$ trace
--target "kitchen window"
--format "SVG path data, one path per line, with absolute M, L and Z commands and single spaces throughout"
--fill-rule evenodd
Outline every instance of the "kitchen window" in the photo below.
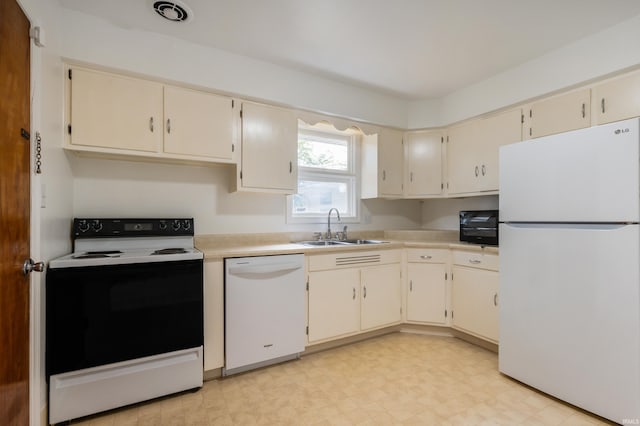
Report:
M 343 221 L 353 222 L 358 220 L 357 197 L 356 160 L 357 150 L 356 141 L 357 137 L 349 132 L 331 131 L 325 130 L 326 126 L 319 130 L 315 128 L 300 127 L 298 134 L 298 190 L 296 194 L 288 197 L 288 218 L 290 222 L 305 223 L 316 223 L 326 221 L 328 211 L 332 208 L 337 208 Z

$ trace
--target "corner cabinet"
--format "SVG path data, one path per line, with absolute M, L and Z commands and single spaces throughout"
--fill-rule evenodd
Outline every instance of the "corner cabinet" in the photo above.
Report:
M 452 195 L 481 195 L 497 193 L 499 180 L 498 172 L 499 160 L 499 147 L 522 140 L 522 110 L 518 108 L 484 118 L 471 121 L 449 128 L 447 138 L 447 166 L 448 171 L 447 194 Z
M 406 318 L 409 323 L 423 323 L 442 326 L 448 325 L 450 316 L 448 280 L 448 267 L 449 249 L 407 249 L 407 299 Z
M 438 131 L 416 131 L 405 133 L 405 198 L 428 198 L 442 195 L 443 191 L 443 171 L 442 167 L 443 155 L 443 146 L 444 138 L 442 133 Z
M 157 159 L 228 163 L 233 163 L 234 99 L 206 92 L 176 87 L 156 82 L 99 71 L 73 67 L 68 69 L 68 85 L 67 106 L 68 136 L 65 148 L 74 151 L 117 156 L 142 157 Z
M 400 323 L 401 319 L 401 253 L 397 250 L 381 250 L 377 251 L 358 251 L 332 254 L 312 255 L 308 257 L 308 343 L 313 344 L 328 341 Z
M 498 266 L 498 255 L 473 252 L 460 251 L 454 250 L 452 254 L 453 261 L 452 270 L 452 324 L 453 328 L 492 342 L 497 343 L 499 339 L 499 296 L 498 285 L 499 281 Z
M 241 153 L 236 175 L 236 191 L 242 191 L 292 194 L 297 191 L 297 149 L 298 127 L 297 119 L 293 111 L 281 108 L 248 102 L 243 102 L 240 113 L 241 123 Z
M 361 174 L 362 178 L 361 198 L 365 199 L 374 198 L 403 198 L 403 165 L 404 161 L 403 142 L 403 135 L 401 131 L 383 128 L 376 134 L 362 136 Z

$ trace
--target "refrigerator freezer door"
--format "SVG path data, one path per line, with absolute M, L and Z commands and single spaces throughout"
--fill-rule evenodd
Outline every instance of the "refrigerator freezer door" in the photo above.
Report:
M 503 373 L 561 399 L 619 423 L 640 418 L 640 269 L 638 263 L 640 256 L 640 230 L 638 225 L 584 225 L 500 224 L 500 328 L 499 369 Z
M 637 222 L 640 216 L 639 209 L 640 184 L 639 171 L 639 119 L 633 119 L 504 146 L 500 150 L 500 221 L 508 222 Z

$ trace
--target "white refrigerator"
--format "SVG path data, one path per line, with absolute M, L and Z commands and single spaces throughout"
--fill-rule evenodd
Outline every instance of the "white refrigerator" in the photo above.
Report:
M 618 423 L 640 424 L 640 158 L 640 120 L 633 119 L 504 146 L 500 150 L 500 318 L 499 369 L 503 373 L 553 396 Z

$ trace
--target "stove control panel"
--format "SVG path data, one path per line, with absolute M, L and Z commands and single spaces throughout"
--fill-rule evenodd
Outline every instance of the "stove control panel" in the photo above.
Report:
M 194 236 L 194 222 L 193 218 L 140 219 L 86 218 L 74 218 L 72 233 L 74 238 L 126 237 L 145 236 Z

